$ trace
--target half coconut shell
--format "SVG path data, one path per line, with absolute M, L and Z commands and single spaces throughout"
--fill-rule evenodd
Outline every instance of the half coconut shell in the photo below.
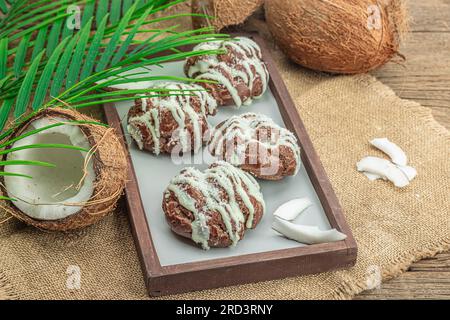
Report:
M 4 209 L 13 216 L 26 223 L 41 229 L 56 231 L 67 231 L 82 228 L 94 224 L 113 211 L 116 206 L 118 200 L 123 192 L 127 175 L 127 170 L 128 166 L 124 146 L 112 128 L 108 128 L 100 125 L 92 124 L 76 124 L 88 141 L 92 154 L 89 161 L 92 162 L 92 166 L 95 177 L 93 184 L 93 191 L 89 200 L 75 205 L 80 208 L 77 212 L 59 220 L 40 220 L 32 217 L 24 213 L 15 205 L 13 201 L 4 201 L 5 205 Z M 26 132 L 35 121 L 44 118 L 66 119 L 69 121 L 87 121 L 91 122 L 95 120 L 74 110 L 55 108 L 51 108 L 41 111 L 15 129 L 11 138 L 17 137 Z M 3 196 L 8 196 L 4 181 L 4 177 L 1 177 L 0 190 Z M 6 160 L 8 155 L 4 155 L 2 160 Z M 62 148 L 59 152 L 65 152 Z M 41 149 L 44 153 L 46 149 Z M 5 170 L 2 166 L 0 170 Z M 60 121 L 54 121 L 55 124 Z

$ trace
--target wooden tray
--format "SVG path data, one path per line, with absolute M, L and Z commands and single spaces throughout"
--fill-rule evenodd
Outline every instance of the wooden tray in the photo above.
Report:
M 352 266 L 356 263 L 357 249 L 356 243 L 346 222 L 337 198 L 293 102 L 264 41 L 258 36 L 252 34 L 247 36 L 253 38 L 260 46 L 271 77 L 270 82 L 270 88 L 275 99 L 286 127 L 297 134 L 302 151 L 302 161 L 311 182 L 331 226 L 347 235 L 347 239 L 339 242 L 312 245 L 203 261 L 184 263 L 172 265 L 161 265 L 153 240 L 145 212 L 131 156 L 129 154 L 129 175 L 126 187 L 126 198 L 131 225 L 144 276 L 145 282 L 150 296 L 158 296 L 255 282 L 323 272 Z M 116 129 L 118 133 L 123 135 L 121 120 L 114 105 L 105 103 L 104 108 L 108 124 Z

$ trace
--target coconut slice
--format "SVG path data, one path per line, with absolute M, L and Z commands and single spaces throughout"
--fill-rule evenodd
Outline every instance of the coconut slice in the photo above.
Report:
M 294 240 L 301 243 L 308 244 L 315 244 L 333 242 L 340 241 L 346 239 L 346 235 L 334 229 L 323 231 L 316 226 L 312 226 L 300 225 L 275 217 L 272 228 L 289 239 Z
M 398 166 L 400 165 L 396 166 L 406 175 L 410 182 L 411 181 L 417 176 L 417 170 L 414 168 L 410 166 Z
M 384 177 L 381 176 L 376 174 L 365 172 L 362 173 L 371 181 L 375 181 L 379 179 L 383 179 L 384 181 Z
M 279 207 L 277 209 L 274 213 L 274 217 L 275 216 L 284 220 L 291 221 L 295 220 L 301 213 L 311 206 L 312 206 L 312 202 L 307 198 L 297 198 L 299 199 L 294 199 L 283 204 Z
M 371 156 L 363 158 L 360 162 L 357 163 L 357 170 L 361 172 L 365 172 L 373 175 L 381 177 L 390 181 L 397 187 L 401 188 L 406 186 L 409 184 L 409 180 L 407 176 L 398 167 L 388 160 L 376 157 Z
M 397 164 L 397 168 L 401 170 L 405 175 L 408 179 L 410 181 L 412 181 L 417 175 L 417 171 L 415 168 L 408 166 L 398 166 Z M 386 180 L 385 178 L 379 175 L 366 172 L 363 172 L 363 173 L 370 181 L 374 181 L 380 179 Z
M 400 166 L 406 166 L 408 161 L 405 152 L 397 145 L 386 138 L 376 138 L 369 142 L 374 146 L 386 154 L 391 158 L 392 162 Z
M 76 146 L 92 152 L 87 152 L 75 150 L 58 148 L 42 148 L 21 150 L 8 154 L 2 160 L 27 160 L 48 162 L 54 164 L 56 168 L 35 166 L 4 166 L 4 171 L 29 175 L 33 179 L 5 176 L 1 188 L 2 194 L 16 200 L 8 203 L 8 212 L 25 222 L 43 229 L 54 230 L 68 230 L 80 228 L 94 223 L 112 211 L 124 188 L 127 166 L 124 149 L 113 130 L 95 124 L 70 124 L 69 121 L 94 121 L 93 119 L 74 111 L 54 108 L 42 111 L 25 123 L 14 132 L 13 138 L 35 129 L 40 129 L 55 123 L 66 123 L 66 124 L 48 129 L 15 142 L 10 148 L 15 148 L 32 144 L 62 144 Z

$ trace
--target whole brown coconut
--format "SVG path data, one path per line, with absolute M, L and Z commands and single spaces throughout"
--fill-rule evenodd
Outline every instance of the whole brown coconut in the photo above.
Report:
M 30 160 L 51 163 L 56 167 L 24 166 L 15 166 L 11 165 L 0 168 L 0 170 L 10 172 L 25 173 L 33 178 L 29 179 L 17 177 L 2 177 L 0 190 L 3 195 L 15 199 L 15 201 L 5 201 L 1 206 L 10 214 L 26 223 L 42 229 L 56 231 L 64 231 L 82 228 L 95 223 L 113 211 L 119 198 L 123 191 L 127 174 L 127 164 L 124 147 L 113 129 L 95 124 L 71 124 L 67 121 L 87 121 L 91 122 L 96 120 L 72 110 L 55 108 L 51 108 L 41 111 L 15 129 L 12 138 L 18 137 L 32 129 L 41 129 L 55 123 L 64 123 L 64 125 L 40 132 L 25 139 L 19 140 L 7 148 L 13 148 L 36 143 L 73 145 L 77 147 L 81 146 L 90 152 L 57 148 L 26 149 L 3 156 L 3 160 Z
M 220 31 L 226 27 L 241 24 L 258 9 L 263 5 L 264 0 L 192 0 L 192 12 L 196 14 L 202 14 L 214 17 L 215 18 L 209 20 L 203 17 L 193 17 L 193 23 L 194 29 L 205 27 L 212 25 L 216 31 Z
M 266 19 L 274 38 L 282 50 L 295 62 L 310 69 L 334 73 L 353 74 L 368 72 L 384 64 L 398 53 L 401 38 L 407 28 L 405 7 L 403 0 L 335 0 L 329 1 L 307 0 L 266 0 Z

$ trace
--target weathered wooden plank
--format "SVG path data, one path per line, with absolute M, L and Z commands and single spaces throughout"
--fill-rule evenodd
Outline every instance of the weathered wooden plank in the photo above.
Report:
M 404 64 L 389 63 L 384 67 L 373 73 L 376 77 L 389 86 L 402 98 L 411 99 L 431 108 L 433 115 L 438 122 L 450 129 L 450 0 L 429 0 L 425 1 L 409 1 L 411 20 L 411 29 L 400 51 L 408 58 Z M 450 253 L 446 252 L 429 259 L 422 260 L 413 264 L 408 271 L 399 277 L 383 283 L 380 289 L 365 292 L 359 295 L 354 299 L 450 299 Z
M 409 2 L 409 9 L 412 16 L 410 23 L 411 31 L 414 32 L 418 31 L 435 32 L 450 31 L 450 0 L 430 0 L 420 1 L 414 0 Z
M 402 98 L 416 101 L 423 105 L 432 109 L 436 120 L 446 127 L 450 129 L 450 0 L 432 0 L 428 1 L 416 1 L 410 2 L 410 13 L 412 17 L 411 32 L 407 35 L 400 52 L 407 58 L 404 63 L 390 63 L 373 73 L 378 79 L 393 89 Z
M 354 299 L 448 299 L 450 296 L 450 272 L 447 267 L 447 271 L 411 271 L 404 274 L 400 277 L 392 280 L 383 284 L 381 288 L 365 292 Z
M 431 258 L 425 259 L 417 262 L 411 266 L 410 271 L 413 272 L 427 271 L 434 272 L 439 272 L 444 271 L 449 272 L 450 270 L 450 254 L 448 251 L 447 253 L 443 253 Z

